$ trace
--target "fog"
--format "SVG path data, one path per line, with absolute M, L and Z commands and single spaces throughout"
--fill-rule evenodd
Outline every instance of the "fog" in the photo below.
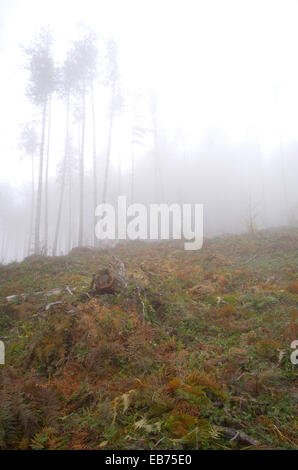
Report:
M 104 201 L 115 204 L 119 195 L 126 195 L 128 203 L 204 204 L 204 237 L 298 224 L 298 90 L 297 31 L 298 1 L 199 0 L 191 1 L 100 0 L 96 1 L 2 0 L 0 6 L 1 107 L 0 112 L 0 262 L 7 263 L 34 254 L 63 255 L 74 247 L 100 245 L 94 235 L 95 207 Z

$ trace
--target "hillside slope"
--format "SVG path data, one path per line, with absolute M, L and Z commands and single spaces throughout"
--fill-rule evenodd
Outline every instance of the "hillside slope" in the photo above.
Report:
M 295 386 L 297 367 L 290 362 L 291 342 L 298 339 L 297 319 L 298 307 L 298 230 L 262 231 L 256 235 L 226 236 L 206 241 L 201 251 L 185 252 L 179 243 L 129 243 L 110 250 L 74 249 L 68 256 L 52 258 L 31 256 L 22 262 L 0 267 L 0 339 L 5 342 L 7 364 L 0 366 L 0 449 L 184 449 L 283 448 L 295 448 Z M 88 294 L 92 273 L 109 263 L 115 255 L 124 262 L 129 282 L 127 289 L 116 295 L 108 294 L 92 298 Z M 8 302 L 6 296 L 17 295 Z

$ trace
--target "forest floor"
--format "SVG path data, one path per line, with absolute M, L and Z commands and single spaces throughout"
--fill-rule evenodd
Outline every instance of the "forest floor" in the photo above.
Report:
M 291 342 L 298 339 L 298 230 L 293 228 L 259 232 L 254 235 L 229 235 L 207 240 L 200 251 L 184 251 L 182 244 L 173 242 L 148 243 L 132 242 L 109 250 L 75 249 L 68 255 L 55 258 L 32 256 L 19 263 L 0 265 L 0 338 L 6 345 L 6 364 L 0 366 L 0 449 L 239 449 L 294 449 L 296 444 L 297 365 L 291 363 Z M 106 294 L 91 299 L 88 294 L 92 273 L 109 263 L 114 255 L 124 262 L 129 282 L 127 289 L 117 295 Z M 6 296 L 18 295 L 7 302 Z

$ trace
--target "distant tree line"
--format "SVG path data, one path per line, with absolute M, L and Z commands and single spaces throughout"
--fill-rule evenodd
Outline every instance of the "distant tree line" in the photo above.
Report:
M 75 123 L 79 148 L 77 153 L 79 186 L 78 228 L 77 241 L 73 240 L 74 245 L 80 246 L 84 245 L 84 218 L 86 188 L 85 181 L 85 165 L 87 112 L 91 110 L 93 161 L 92 211 L 94 215 L 96 204 L 107 201 L 110 170 L 114 118 L 122 111 L 125 104 L 121 84 L 117 43 L 112 37 L 104 40 L 104 50 L 99 52 L 96 35 L 91 29 L 80 27 L 76 38 L 68 50 L 62 64 L 55 63 L 53 52 L 54 37 L 49 29 L 43 29 L 36 36 L 29 47 L 24 48 L 29 78 L 27 89 L 27 96 L 40 113 L 40 122 L 28 123 L 24 126 L 21 136 L 21 145 L 32 161 L 31 207 L 28 246 L 28 253 L 49 254 L 49 229 L 48 225 L 49 197 L 48 175 L 51 156 L 51 140 L 56 137 L 51 133 L 52 102 L 57 99 L 65 104 L 64 155 L 59 169 L 60 181 L 60 192 L 58 205 L 56 209 L 56 223 L 52 245 L 51 254 L 57 255 L 61 228 L 61 222 L 67 186 L 70 193 L 73 181 L 74 153 L 72 146 L 73 133 L 70 129 L 71 123 Z M 104 175 L 102 187 L 99 187 L 97 141 L 99 133 L 96 117 L 97 104 L 95 98 L 95 90 L 97 82 L 106 88 L 109 95 L 109 100 L 107 112 L 108 132 L 106 136 L 101 135 L 102 139 L 106 139 L 106 154 L 104 158 Z M 135 144 L 143 145 L 143 139 L 147 132 L 156 133 L 156 125 L 154 113 L 152 113 L 152 124 L 142 124 L 136 114 L 132 123 L 131 138 L 132 154 L 131 197 L 133 201 L 134 171 L 134 157 L 133 148 Z M 35 155 L 38 155 L 38 173 L 37 182 L 34 181 Z M 71 197 L 69 197 L 69 224 L 72 216 Z M 92 244 L 97 245 L 94 234 Z M 44 223 L 42 228 L 42 214 L 44 218 Z M 87 108 L 87 99 L 90 104 Z

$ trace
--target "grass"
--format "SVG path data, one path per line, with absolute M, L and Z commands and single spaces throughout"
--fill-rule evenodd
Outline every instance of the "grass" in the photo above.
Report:
M 250 448 L 281 449 L 296 449 L 295 393 L 297 370 L 290 360 L 291 342 L 298 338 L 298 230 L 282 229 L 238 236 L 232 235 L 207 240 L 200 251 L 184 251 L 181 243 L 169 242 L 148 244 L 137 242 L 120 245 L 111 250 L 75 249 L 67 256 L 53 258 L 32 256 L 22 262 L 0 267 L 0 337 L 6 345 L 6 366 L 0 366 L 0 449 L 226 449 L 245 448 L 250 444 L 240 439 L 233 440 L 226 430 L 235 429 L 260 442 Z M 115 255 L 125 263 L 129 283 L 127 290 L 118 295 L 105 295 L 91 299 L 86 296 L 93 272 L 107 264 Z M 5 296 L 30 294 L 7 303 Z M 45 305 L 54 301 L 64 301 L 45 311 Z M 57 288 L 61 290 L 48 297 L 47 292 Z M 65 289 L 74 289 L 72 295 Z

